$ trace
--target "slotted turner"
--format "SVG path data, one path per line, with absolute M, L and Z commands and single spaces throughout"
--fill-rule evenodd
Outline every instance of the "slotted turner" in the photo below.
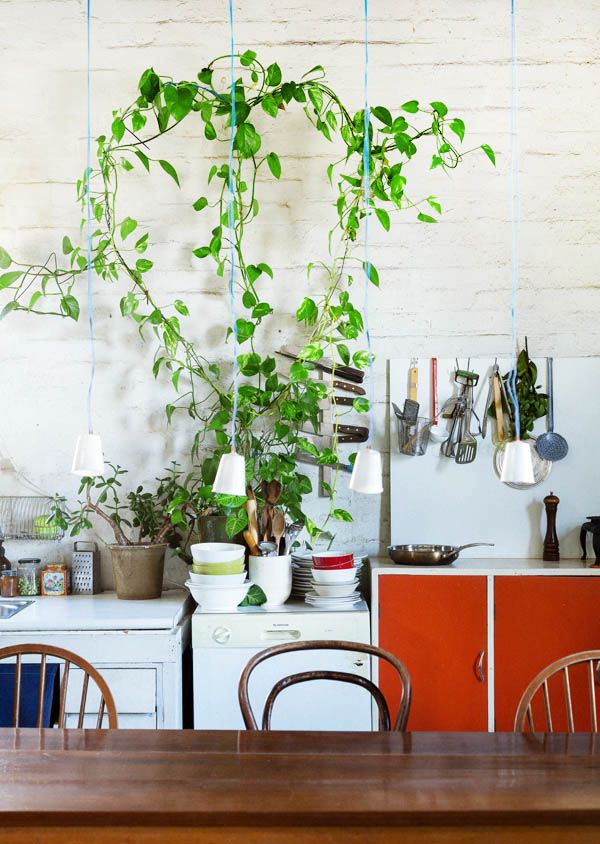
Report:
M 467 400 L 465 414 L 462 429 L 462 435 L 457 445 L 455 455 L 455 462 L 458 464 L 468 464 L 475 460 L 477 452 L 477 441 L 470 431 L 471 422 L 473 410 L 473 395 L 472 386 L 467 386 Z

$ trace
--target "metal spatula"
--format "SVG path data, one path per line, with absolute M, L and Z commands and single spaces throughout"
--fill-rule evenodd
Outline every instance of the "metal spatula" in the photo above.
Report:
M 477 452 L 477 442 L 474 436 L 470 433 L 470 428 L 473 410 L 473 400 L 472 387 L 467 387 L 467 401 L 464 419 L 462 429 L 462 436 L 456 447 L 455 460 L 456 464 L 468 464 L 475 460 Z

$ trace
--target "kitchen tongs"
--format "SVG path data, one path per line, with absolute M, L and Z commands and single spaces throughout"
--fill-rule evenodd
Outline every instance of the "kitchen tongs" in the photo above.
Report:
M 358 369 L 351 367 L 337 364 L 329 358 L 322 358 L 317 361 L 306 361 L 312 366 L 319 370 L 329 373 L 334 373 L 335 377 L 358 384 L 362 383 L 364 379 L 364 372 Z M 289 346 L 284 346 L 276 353 L 292 359 L 297 359 L 301 352 L 301 347 Z

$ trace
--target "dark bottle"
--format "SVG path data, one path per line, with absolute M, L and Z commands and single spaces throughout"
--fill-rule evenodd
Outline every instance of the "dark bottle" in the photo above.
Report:
M 9 570 L 12 568 L 11 564 L 7 558 L 6 559 L 3 543 L 0 537 L 0 571 Z

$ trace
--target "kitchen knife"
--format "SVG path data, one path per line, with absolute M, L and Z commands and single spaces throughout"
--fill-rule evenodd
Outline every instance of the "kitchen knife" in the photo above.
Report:
M 335 364 L 330 358 L 322 358 L 317 361 L 309 361 L 314 367 L 322 371 L 330 373 L 334 372 L 337 377 L 359 384 L 363 382 L 364 378 L 364 372 L 354 368 Z M 289 358 L 296 359 L 301 351 L 301 347 L 290 347 L 284 346 L 276 353 Z
M 343 381 L 333 380 L 333 388 L 336 389 L 351 393 L 357 396 L 366 396 L 366 390 L 362 387 L 357 384 Z
M 369 437 L 368 436 L 368 428 L 363 426 L 359 426 L 344 424 L 321 423 L 318 433 L 333 437 L 337 429 L 337 434 Z M 305 427 L 301 427 L 301 430 L 308 433 L 313 433 L 313 428 L 309 429 Z
M 351 473 L 353 469 L 352 465 L 339 463 L 327 464 L 319 463 L 316 457 L 303 452 L 295 452 L 295 458 L 298 462 L 302 463 L 346 472 Z

